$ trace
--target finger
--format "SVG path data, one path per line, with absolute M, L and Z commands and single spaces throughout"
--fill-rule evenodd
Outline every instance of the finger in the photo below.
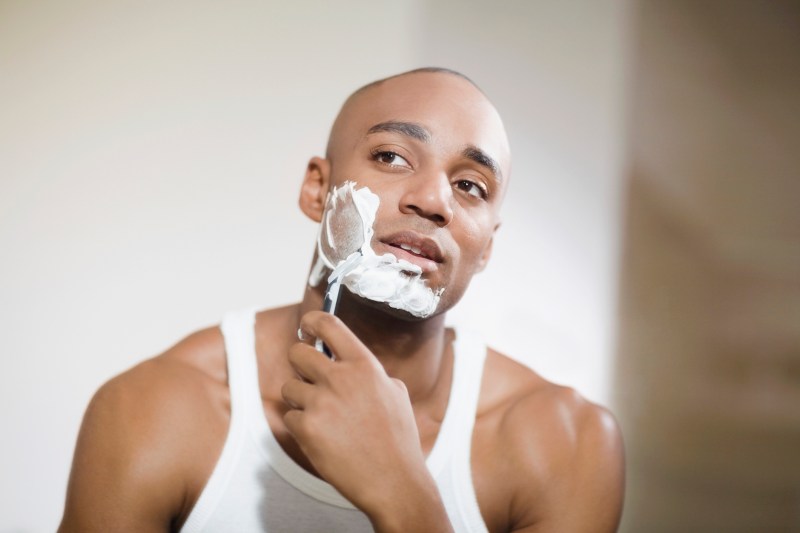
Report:
M 313 336 L 303 331 L 303 330 L 300 326 L 297 330 L 296 335 L 299 342 L 304 343 L 309 345 L 313 345 L 315 340 Z
M 309 384 L 297 379 L 291 379 L 284 384 L 281 389 L 281 393 L 284 400 L 291 408 L 296 409 L 304 410 L 308 404 L 313 393 L 313 385 Z
M 290 434 L 296 438 L 301 431 L 303 417 L 304 413 L 299 410 L 290 410 L 285 413 L 283 417 L 284 423 L 286 427 Z
M 292 346 L 289 351 L 288 359 L 290 364 L 298 375 L 311 383 L 315 383 L 325 378 L 326 366 L 332 363 L 331 360 L 311 346 L 305 344 L 299 343 Z
M 341 360 L 369 358 L 371 353 L 358 338 L 339 318 L 334 315 L 320 311 L 313 311 L 304 315 L 301 320 L 301 326 L 302 330 L 324 341 L 337 358 Z

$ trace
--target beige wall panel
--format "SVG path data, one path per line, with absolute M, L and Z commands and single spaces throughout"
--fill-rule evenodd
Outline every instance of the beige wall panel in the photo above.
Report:
M 635 63 L 632 94 L 627 212 L 621 278 L 619 352 L 615 383 L 616 402 L 628 448 L 629 482 L 623 531 L 800 531 L 800 31 L 800 4 L 788 2 L 677 2 L 638 2 L 635 20 Z

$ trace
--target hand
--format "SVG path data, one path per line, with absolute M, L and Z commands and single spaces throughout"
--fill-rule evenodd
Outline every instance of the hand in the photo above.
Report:
M 301 379 L 293 379 L 284 384 L 281 394 L 290 408 L 284 417 L 286 426 L 320 475 L 375 522 L 395 510 L 399 514 L 419 505 L 418 499 L 424 498 L 428 507 L 431 499 L 441 508 L 438 491 L 426 467 L 411 403 L 405 386 L 401 381 L 388 376 L 381 364 L 360 340 L 335 316 L 319 311 L 312 311 L 301 319 L 301 330 L 309 336 L 321 338 L 336 356 L 334 361 L 304 342 L 293 345 L 289 353 L 289 362 Z

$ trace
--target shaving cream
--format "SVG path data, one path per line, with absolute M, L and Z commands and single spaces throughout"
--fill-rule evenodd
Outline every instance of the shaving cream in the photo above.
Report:
M 443 288 L 433 291 L 422 277 L 422 268 L 405 260 L 399 260 L 391 252 L 378 256 L 371 247 L 374 222 L 380 199 L 366 187 L 355 189 L 355 182 L 347 181 L 329 193 L 324 211 L 317 243 L 317 259 L 309 278 L 309 285 L 317 286 L 323 278 L 326 270 L 332 270 L 328 278 L 329 283 L 337 279 L 355 294 L 374 301 L 387 303 L 390 307 L 405 311 L 419 318 L 425 318 L 433 314 L 438 305 Z

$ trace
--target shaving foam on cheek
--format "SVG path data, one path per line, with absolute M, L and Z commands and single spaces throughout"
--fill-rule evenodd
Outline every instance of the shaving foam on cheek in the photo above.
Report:
M 328 195 L 321 222 L 317 242 L 317 259 L 312 269 L 309 279 L 309 285 L 316 286 L 323 280 L 326 270 L 343 269 L 346 261 L 350 265 L 355 261 L 350 256 L 359 252 L 371 251 L 370 244 L 373 233 L 373 226 L 380 199 L 366 187 L 356 190 L 354 182 L 348 181 L 332 190 Z
M 404 260 L 399 260 L 392 254 L 376 255 L 371 246 L 375 216 L 379 205 L 379 198 L 366 187 L 356 190 L 354 182 L 348 181 L 333 190 L 328 196 L 318 239 L 318 257 L 309 278 L 309 284 L 316 287 L 322 280 L 327 269 L 332 271 L 327 281 L 338 279 L 354 294 L 374 301 L 387 303 L 390 307 L 405 311 L 419 318 L 426 318 L 435 312 L 444 289 L 432 290 L 421 277 L 422 271 L 420 267 Z

